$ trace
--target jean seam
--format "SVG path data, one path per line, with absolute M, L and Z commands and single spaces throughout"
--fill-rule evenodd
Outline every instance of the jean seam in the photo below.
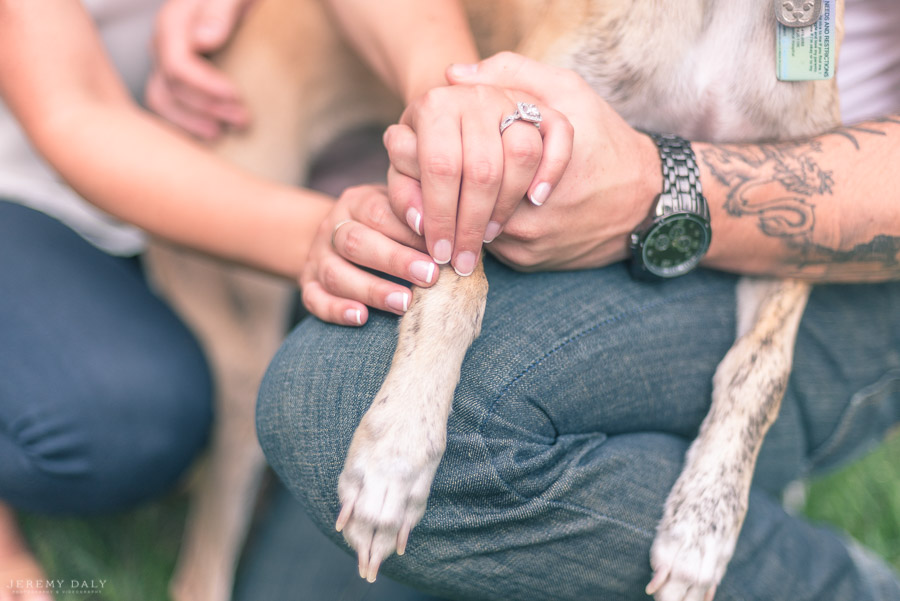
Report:
M 511 379 L 500 391 L 489 407 L 477 430 L 498 480 L 503 483 L 509 492 L 524 500 L 532 497 L 524 495 L 502 476 L 502 472 L 496 463 L 493 454 L 488 451 L 487 438 L 484 433 L 485 426 L 495 407 L 508 392 L 514 384 L 555 354 L 568 345 L 601 328 L 618 322 L 627 317 L 640 314 L 660 306 L 701 296 L 703 292 L 697 291 L 657 300 L 628 310 L 607 318 L 571 335 L 538 358 L 531 362 L 518 374 Z M 578 505 L 572 504 L 568 509 L 591 511 Z M 563 501 L 546 501 L 564 507 L 569 505 Z M 603 518 L 618 523 L 615 519 L 605 516 Z M 629 528 L 636 528 L 630 524 Z
M 479 426 L 479 431 L 483 431 L 486 422 L 492 414 L 497 403 L 502 399 L 515 383 L 524 377 L 531 371 L 536 368 L 549 358 L 571 343 L 603 327 L 620 321 L 626 317 L 639 314 L 662 305 L 685 300 L 700 296 L 702 292 L 693 292 L 679 295 L 671 298 L 661 299 L 623 312 L 607 318 L 572 335 L 558 344 L 538 358 L 534 360 L 504 386 L 492 402 Z
M 877 393 L 881 391 L 887 386 L 900 379 L 900 369 L 891 369 L 886 372 L 875 382 L 857 391 L 853 396 L 846 409 L 842 412 L 838 426 L 821 446 L 812 450 L 807 461 L 807 472 L 818 464 L 829 457 L 843 441 L 849 430 L 853 415 L 862 409 L 874 403 L 878 397 Z M 876 386 L 870 393 L 861 397 L 860 393 Z

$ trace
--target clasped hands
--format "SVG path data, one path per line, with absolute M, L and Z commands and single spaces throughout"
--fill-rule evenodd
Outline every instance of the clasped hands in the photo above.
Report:
M 402 315 L 412 298 L 410 289 L 377 276 L 372 270 L 394 276 L 420 286 L 432 286 L 438 277 L 437 264 L 450 263 L 461 276 L 471 273 L 483 244 L 502 262 L 523 271 L 597 268 L 626 258 L 628 235 L 647 215 L 660 184 L 658 156 L 651 140 L 626 124 L 578 75 L 506 51 L 474 65 L 452 65 L 447 71 L 449 86 L 433 89 L 409 105 L 399 121 L 385 132 L 384 141 L 391 160 L 387 186 L 361 186 L 345 191 L 319 229 L 301 279 L 304 304 L 311 313 L 324 320 L 345 325 L 362 325 L 368 318 L 368 306 Z M 499 123 L 515 110 L 518 101 L 538 105 L 543 118 L 539 129 L 524 121 L 515 122 L 500 135 Z

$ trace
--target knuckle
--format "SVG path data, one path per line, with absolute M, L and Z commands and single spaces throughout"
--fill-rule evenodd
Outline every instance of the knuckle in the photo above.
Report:
M 319 279 L 320 283 L 324 289 L 333 292 L 337 291 L 339 289 L 340 279 L 339 271 L 337 268 L 337 263 L 333 261 L 325 261 L 321 266 L 319 273 Z
M 512 263 L 518 267 L 526 270 L 535 267 L 539 262 L 539 256 L 528 246 L 517 245 L 508 250 L 505 254 L 506 258 Z
M 560 115 L 560 121 L 558 126 L 560 129 L 563 135 L 570 139 L 574 138 L 574 127 L 569 120 L 564 115 Z
M 360 227 L 354 227 L 351 223 L 340 229 L 344 230 L 343 253 L 348 259 L 356 259 L 360 256 L 364 243 L 362 232 Z
M 316 301 L 316 297 L 311 286 L 304 286 L 301 290 L 301 299 L 303 304 L 305 308 L 311 312 L 315 313 L 317 308 Z
M 426 222 L 425 228 L 427 237 L 429 232 L 453 232 L 456 226 L 456 216 L 452 213 L 446 213 L 442 211 L 433 210 L 425 216 Z
M 558 176 L 565 172 L 569 162 L 569 156 L 558 156 L 550 156 L 544 157 L 544 165 L 551 174 Z
M 468 163 L 465 167 L 465 171 L 463 177 L 463 181 L 470 185 L 480 188 L 490 188 L 499 185 L 502 173 L 502 169 L 496 162 L 483 158 L 479 158 Z
M 462 247 L 466 246 L 471 251 L 472 241 L 476 241 L 476 246 L 484 237 L 485 224 L 459 224 L 457 233 L 458 245 L 462 251 L 468 249 Z
M 525 219 L 518 219 L 507 223 L 504 229 L 504 234 L 508 237 L 521 242 L 532 242 L 536 240 L 540 237 L 540 232 L 537 225 Z
M 437 88 L 432 88 L 423 94 L 420 101 L 423 109 L 428 110 L 441 110 L 446 101 L 446 92 L 444 88 L 439 87 Z
M 389 205 L 380 198 L 374 196 L 369 198 L 366 204 L 366 213 L 365 217 L 370 225 L 377 227 L 383 227 L 393 215 Z
M 432 178 L 445 180 L 450 179 L 458 179 L 461 171 L 458 160 L 454 159 L 447 155 L 438 154 L 427 157 L 423 170 Z
M 542 147 L 540 143 L 530 137 L 523 139 L 514 139 L 509 142 L 508 153 L 510 160 L 516 164 L 521 165 L 533 165 L 538 163 L 542 154 Z

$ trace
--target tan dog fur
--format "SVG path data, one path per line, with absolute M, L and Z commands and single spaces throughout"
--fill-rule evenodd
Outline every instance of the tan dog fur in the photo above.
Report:
M 774 79 L 774 18 L 771 1 L 688 0 L 675 7 L 653 0 L 500 0 L 489 2 L 466 2 L 482 55 L 510 49 L 578 72 L 634 126 L 696 139 L 723 141 L 771 140 L 812 135 L 838 125 L 837 93 L 833 81 L 783 85 Z M 712 408 L 687 456 L 684 471 L 670 494 L 651 556 L 658 601 L 685 599 L 690 589 L 710 596 L 723 575 L 743 521 L 756 452 L 777 413 L 790 368 L 794 337 L 810 287 L 799 282 L 745 281 L 739 287 L 739 340 L 717 370 Z M 338 523 L 372 579 L 383 559 L 405 544 L 406 536 L 424 512 L 431 481 L 444 449 L 446 422 L 464 353 L 479 332 L 487 288 L 482 269 L 466 279 L 443 267 L 437 286 L 416 291 L 408 314 L 401 320 L 399 345 L 389 375 L 353 438 L 339 486 L 343 507 Z M 222 409 L 213 442 L 210 474 L 190 515 L 185 547 L 172 590 L 177 601 L 226 599 L 252 493 L 262 461 L 252 436 L 252 411 L 256 386 L 284 328 L 288 288 L 207 259 L 183 258 L 156 250 L 150 257 L 164 289 L 195 327 L 213 359 Z M 240 85 L 254 113 L 255 125 L 248 135 L 230 138 L 220 152 L 263 175 L 286 182 L 301 182 L 313 156 L 329 141 L 360 123 L 393 123 L 400 108 L 341 39 L 321 3 L 313 0 L 262 0 L 221 60 Z M 711 515 L 699 508 L 726 495 L 737 500 Z M 400 498 L 393 512 L 380 509 L 385 489 Z M 418 368 L 422 363 L 446 365 L 445 374 Z M 438 349 L 443 360 L 430 363 L 427 349 Z M 752 421 L 755 435 L 734 440 Z M 842 2 L 838 2 L 838 40 L 841 34 Z M 735 477 L 718 478 L 724 468 Z

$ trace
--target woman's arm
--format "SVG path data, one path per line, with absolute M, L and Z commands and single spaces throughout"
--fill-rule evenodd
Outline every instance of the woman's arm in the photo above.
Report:
M 225 163 L 139 108 L 130 97 L 109 62 L 95 28 L 79 2 L 64 2 L 0 0 L 0 93 L 39 152 L 84 197 L 112 215 L 169 240 L 296 279 L 300 275 L 315 231 L 331 207 L 331 200 L 323 195 L 265 182 Z
M 328 4 L 350 43 L 389 87 L 407 104 L 432 88 L 445 85 L 444 71 L 452 63 L 477 61 L 479 56 L 467 17 L 459 0 L 381 0 L 374 2 L 367 0 L 328 0 Z

